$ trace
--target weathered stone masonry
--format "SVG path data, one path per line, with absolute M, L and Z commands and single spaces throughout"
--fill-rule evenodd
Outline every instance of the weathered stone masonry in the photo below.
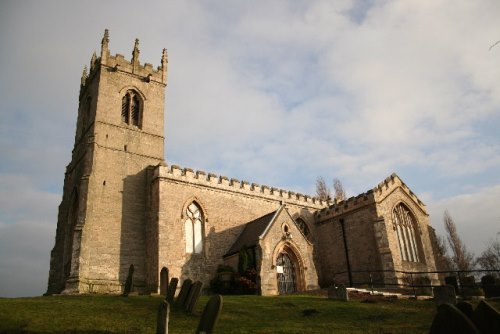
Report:
M 139 45 L 136 39 L 130 62 L 119 54 L 112 56 L 108 50 L 109 37 L 106 29 L 102 42 L 100 56 L 92 55 L 89 72 L 85 67 L 81 80 L 75 142 L 71 160 L 66 169 L 62 199 L 59 210 L 55 244 L 51 254 L 48 293 L 120 293 L 123 289 L 129 266 L 134 265 L 134 290 L 152 294 L 159 291 L 159 276 L 162 268 L 168 268 L 171 277 L 188 278 L 202 281 L 206 289 L 218 265 L 225 261 L 224 256 L 236 241 L 248 223 L 273 212 L 277 213 L 255 245 L 258 255 L 258 268 L 261 292 L 268 295 L 280 293 L 277 281 L 279 276 L 277 258 L 285 256 L 291 261 L 295 276 L 294 289 L 301 291 L 329 285 L 334 281 L 348 283 L 349 275 L 344 273 L 350 265 L 352 281 L 366 280 L 366 273 L 353 273 L 360 270 L 390 270 L 376 278 L 385 283 L 402 283 L 404 278 L 397 270 L 422 271 L 435 269 L 428 215 L 424 205 L 395 174 L 368 192 L 338 203 L 325 202 L 311 196 L 172 165 L 168 167 L 164 160 L 164 104 L 168 62 L 166 50 L 162 54 L 160 66 L 156 69 L 150 64 L 141 65 L 139 61 Z M 189 217 L 191 208 L 198 210 L 196 221 Z M 295 225 L 300 220 L 304 226 Z

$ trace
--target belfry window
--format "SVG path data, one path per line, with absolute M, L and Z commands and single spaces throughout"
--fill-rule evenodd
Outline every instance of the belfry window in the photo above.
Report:
M 416 225 L 416 221 L 412 214 L 409 210 L 404 204 L 400 203 L 394 209 L 392 214 L 394 227 L 397 233 L 399 247 L 403 261 L 415 262 L 419 262 L 419 255 L 418 248 L 416 231 L 415 229 Z
M 137 93 L 133 90 L 129 90 L 122 98 L 121 118 L 122 122 L 139 127 L 141 127 L 142 116 L 141 114 L 142 110 L 141 101 Z
M 194 202 L 187 207 L 186 212 L 187 219 L 185 221 L 185 229 L 186 249 L 186 253 L 192 254 L 193 253 L 197 254 L 201 254 L 203 250 L 203 226 L 204 220 L 202 212 L 199 206 Z

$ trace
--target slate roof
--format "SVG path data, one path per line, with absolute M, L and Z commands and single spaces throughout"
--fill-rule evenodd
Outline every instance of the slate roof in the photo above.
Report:
M 254 220 L 247 223 L 239 236 L 229 250 L 224 256 L 225 257 L 238 253 L 243 246 L 250 247 L 256 246 L 258 240 L 260 235 L 266 230 L 266 228 L 270 223 L 278 210 L 272 212 Z

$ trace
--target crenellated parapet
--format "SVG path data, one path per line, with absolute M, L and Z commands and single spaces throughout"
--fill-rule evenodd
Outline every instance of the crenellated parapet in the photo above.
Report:
M 202 187 L 210 188 L 217 190 L 226 191 L 248 196 L 265 198 L 274 201 L 278 201 L 307 207 L 315 209 L 321 209 L 326 207 L 330 203 L 315 197 L 313 197 L 291 191 L 245 181 L 241 181 L 235 178 L 229 178 L 225 176 L 212 173 L 207 173 L 204 171 L 195 171 L 190 168 L 182 168 L 176 165 L 167 166 L 166 164 L 161 164 L 155 167 L 154 175 L 154 179 L 164 179 L 176 182 L 186 183 Z
M 87 85 L 88 84 L 99 68 L 105 68 L 110 71 L 120 72 L 122 73 L 139 77 L 146 82 L 153 82 L 165 85 L 167 84 L 168 59 L 167 50 L 163 49 L 161 60 L 161 65 L 156 68 L 154 68 L 152 64 L 148 63 L 141 65 L 139 59 L 140 50 L 139 49 L 139 41 L 137 38 L 135 41 L 132 53 L 132 57 L 130 61 L 126 60 L 122 54 L 111 55 L 109 49 L 109 32 L 106 28 L 101 44 L 101 48 L 100 57 L 97 57 L 96 53 L 94 52 L 91 58 L 90 65 L 90 70 L 87 75 L 87 67 L 84 69 L 81 80 L 80 98 Z
M 427 214 L 426 206 L 409 188 L 399 177 L 397 174 L 393 173 L 374 188 L 369 190 L 366 192 L 342 201 L 337 201 L 335 200 L 333 204 L 316 212 L 315 215 L 316 220 L 321 223 L 331 219 L 360 209 L 370 204 L 382 202 L 384 199 L 398 189 L 400 189 L 406 193 L 418 206 L 423 212 Z
M 403 190 L 419 207 L 423 212 L 427 214 L 426 206 L 410 189 L 401 179 L 396 173 L 393 173 L 383 181 L 378 184 L 373 190 L 376 196 L 377 202 L 380 202 L 392 193 L 399 188 Z

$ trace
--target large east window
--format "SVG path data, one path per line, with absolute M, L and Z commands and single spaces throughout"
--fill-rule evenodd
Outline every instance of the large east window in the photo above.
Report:
M 394 208 L 393 213 L 393 221 L 397 234 L 399 246 L 401 254 L 403 261 L 414 262 L 419 262 L 419 256 L 416 231 L 415 229 L 416 225 L 416 221 L 408 208 L 404 204 L 400 203 Z
M 197 203 L 193 202 L 186 209 L 185 231 L 186 247 L 186 253 L 193 254 L 201 254 L 203 250 L 203 215 L 201 210 Z

